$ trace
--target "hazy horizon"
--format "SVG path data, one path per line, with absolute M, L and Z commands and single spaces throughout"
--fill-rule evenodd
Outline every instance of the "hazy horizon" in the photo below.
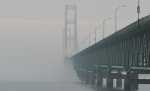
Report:
M 66 72 L 60 71 L 65 69 L 62 59 L 62 34 L 64 27 L 64 14 L 65 6 L 68 2 L 72 2 L 72 0 L 4 0 L 0 2 L 0 75 L 0 80 L 19 81 L 58 81 L 67 80 L 65 73 Z M 119 10 L 118 15 L 118 29 L 120 29 L 131 23 L 137 19 L 137 15 L 136 10 L 137 0 L 96 0 L 76 0 L 75 2 L 78 8 L 78 34 L 79 44 L 82 44 L 86 37 L 86 41 L 83 45 L 78 45 L 84 48 L 88 45 L 88 39 L 87 39 L 89 32 L 90 32 L 94 32 L 95 27 L 98 27 L 98 33 L 99 39 L 101 39 L 102 31 L 101 33 L 102 27 L 102 20 L 108 17 L 112 17 L 112 20 L 108 21 L 106 25 L 106 36 L 114 32 L 114 12 L 115 8 L 124 4 L 128 6 Z M 150 9 L 148 0 L 147 1 L 141 0 L 141 17 L 145 16 L 150 14 Z M 65 77 L 62 80 L 62 74 Z M 93 38 L 94 34 L 92 33 Z

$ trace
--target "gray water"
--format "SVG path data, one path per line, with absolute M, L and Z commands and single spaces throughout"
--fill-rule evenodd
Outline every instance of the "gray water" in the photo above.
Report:
M 61 63 L 63 64 L 52 64 L 56 67 L 51 67 L 49 71 L 49 74 L 53 74 L 57 77 L 55 78 L 56 77 L 49 75 L 53 78 L 50 78 L 50 80 L 46 82 L 47 81 L 39 82 L 41 81 L 36 82 L 32 81 L 34 82 L 27 81 L 26 82 L 24 81 L 20 81 L 16 82 L 12 81 L 0 81 L 0 91 L 93 91 L 93 89 L 89 87 L 82 84 L 81 83 L 76 75 L 76 74 L 71 65 L 69 64 L 64 63 L 66 64 Z M 52 66 L 51 64 L 50 66 Z M 57 74 L 59 75 L 56 75 Z
M 66 64 L 61 64 L 64 66 L 58 70 L 60 70 L 60 78 L 58 79 L 54 79 L 53 81 L 41 82 L 29 82 L 31 81 L 23 82 L 1 81 L 0 84 L 0 91 L 95 91 L 92 87 L 81 84 L 81 83 L 72 67 L 72 65 L 71 65 L 67 63 L 68 64 L 64 63 Z M 150 85 L 140 85 L 139 87 L 139 91 L 149 91 L 150 87 Z M 52 73 L 50 74 L 54 74 L 55 71 L 56 73 L 56 70 L 54 70 L 50 72 Z
M 53 83 L 41 82 L 37 83 L 39 82 L 2 82 L 4 83 L 0 83 L 0 91 L 92 91 L 90 88 L 82 86 L 82 85 L 75 83 Z

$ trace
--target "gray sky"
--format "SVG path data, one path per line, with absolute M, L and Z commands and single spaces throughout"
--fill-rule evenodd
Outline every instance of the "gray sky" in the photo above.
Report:
M 0 0 L 0 75 L 0 80 L 15 80 L 22 81 L 20 80 L 45 81 L 53 81 L 61 77 L 60 71 L 64 68 L 61 64 L 62 62 L 61 58 L 62 48 L 62 31 L 64 27 L 64 5 L 68 3 L 76 3 L 78 7 L 78 23 L 79 39 L 81 43 L 88 35 L 89 31 L 93 32 L 94 28 L 98 26 L 98 35 L 101 39 L 101 32 L 102 26 L 101 24 L 103 19 L 109 17 L 114 17 L 114 11 L 117 6 L 125 4 L 128 6 L 125 8 L 121 8 L 118 13 L 118 29 L 122 28 L 137 19 L 136 10 L 136 4 L 137 0 Z M 142 7 L 141 16 L 149 15 L 150 11 L 149 0 L 141 0 L 141 5 Z M 110 34 L 114 31 L 113 19 L 107 22 L 106 27 L 107 25 L 106 32 L 106 36 Z M 78 45 L 86 48 L 88 41 L 86 41 L 85 45 Z M 55 70 L 57 71 L 54 73 L 50 73 Z

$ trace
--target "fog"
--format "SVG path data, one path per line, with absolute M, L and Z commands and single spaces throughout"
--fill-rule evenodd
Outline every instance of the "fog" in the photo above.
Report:
M 70 3 L 76 3 L 78 7 L 78 35 L 79 43 L 81 44 L 88 35 L 89 31 L 92 32 L 95 27 L 99 26 L 99 32 L 98 37 L 99 35 L 101 39 L 101 27 L 102 29 L 101 23 L 103 19 L 109 17 L 113 17 L 115 8 L 120 5 L 125 4 L 128 6 L 120 10 L 118 18 L 119 19 L 118 30 L 129 24 L 137 19 L 136 14 L 136 0 L 95 0 L 37 0 L 1 0 L 0 3 L 0 75 L 0 80 L 9 81 L 65 81 L 73 79 L 77 79 L 75 76 L 75 78 L 71 75 L 69 76 L 68 74 L 75 74 L 69 72 L 71 71 L 66 71 L 66 67 L 63 65 L 62 54 L 62 31 L 64 28 L 64 8 L 65 4 Z M 149 0 L 141 0 L 142 4 L 142 11 L 141 17 L 148 15 L 150 9 L 149 4 Z M 106 36 L 114 32 L 114 26 L 113 24 L 114 20 L 112 19 L 107 25 L 106 32 Z M 86 45 L 78 45 L 84 47 L 89 45 L 85 43 Z
M 51 75 L 49 71 L 55 67 L 57 63 L 58 65 L 58 61 L 60 62 L 62 53 L 61 50 L 61 37 L 57 36 L 61 36 L 61 32 L 57 27 L 55 24 L 48 24 L 50 23 L 45 21 L 41 21 L 38 19 L 34 20 L 18 18 L 2 18 L 0 22 L 0 51 L 0 76 L 0 80 L 21 80 L 28 81 L 26 80 L 41 81 L 48 81 L 48 76 L 50 77 Z M 55 42 L 54 39 L 58 39 Z

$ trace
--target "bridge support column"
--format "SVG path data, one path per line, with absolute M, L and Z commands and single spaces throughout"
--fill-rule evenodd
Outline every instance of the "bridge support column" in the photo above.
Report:
M 94 82 L 95 86 L 97 86 L 98 78 L 98 73 L 95 73 L 95 77 Z
M 95 80 L 96 78 L 94 73 L 92 72 L 90 75 L 90 84 L 93 85 L 95 84 Z
M 138 78 L 138 74 L 133 72 L 128 72 L 125 80 L 125 85 L 124 83 L 125 86 L 124 87 L 125 91 L 136 91 L 138 88 L 138 80 L 137 82 Z
M 88 71 L 87 75 L 88 73 L 87 78 L 87 84 L 94 85 L 95 83 L 95 75 L 92 71 Z
M 130 82 L 129 75 L 127 73 L 127 75 L 124 82 L 124 90 L 127 91 L 131 91 Z
M 92 76 L 91 78 L 91 74 L 92 73 L 88 72 L 87 83 L 87 84 L 91 84 Z
M 131 73 L 131 89 L 134 91 L 138 89 L 138 74 L 136 73 Z
M 97 82 L 97 86 L 102 87 L 102 81 L 103 77 L 100 75 L 98 75 Z
M 107 79 L 108 78 L 104 77 L 102 79 L 102 88 L 106 88 L 107 86 Z
M 122 89 L 123 87 L 123 83 L 122 85 L 123 81 L 122 78 L 120 76 L 122 75 L 120 71 L 119 71 L 118 75 L 119 75 L 116 81 L 116 88 Z
M 84 75 L 84 78 L 85 84 L 89 84 L 89 74 L 87 70 Z
M 101 75 L 97 73 L 95 76 L 95 86 L 100 87 L 102 86 L 102 76 Z
M 122 87 L 122 80 L 123 79 L 120 78 L 116 79 L 116 88 L 117 88 L 121 89 Z
M 109 74 L 109 76 L 107 78 L 107 88 L 113 88 L 113 78 L 111 78 L 111 74 Z

